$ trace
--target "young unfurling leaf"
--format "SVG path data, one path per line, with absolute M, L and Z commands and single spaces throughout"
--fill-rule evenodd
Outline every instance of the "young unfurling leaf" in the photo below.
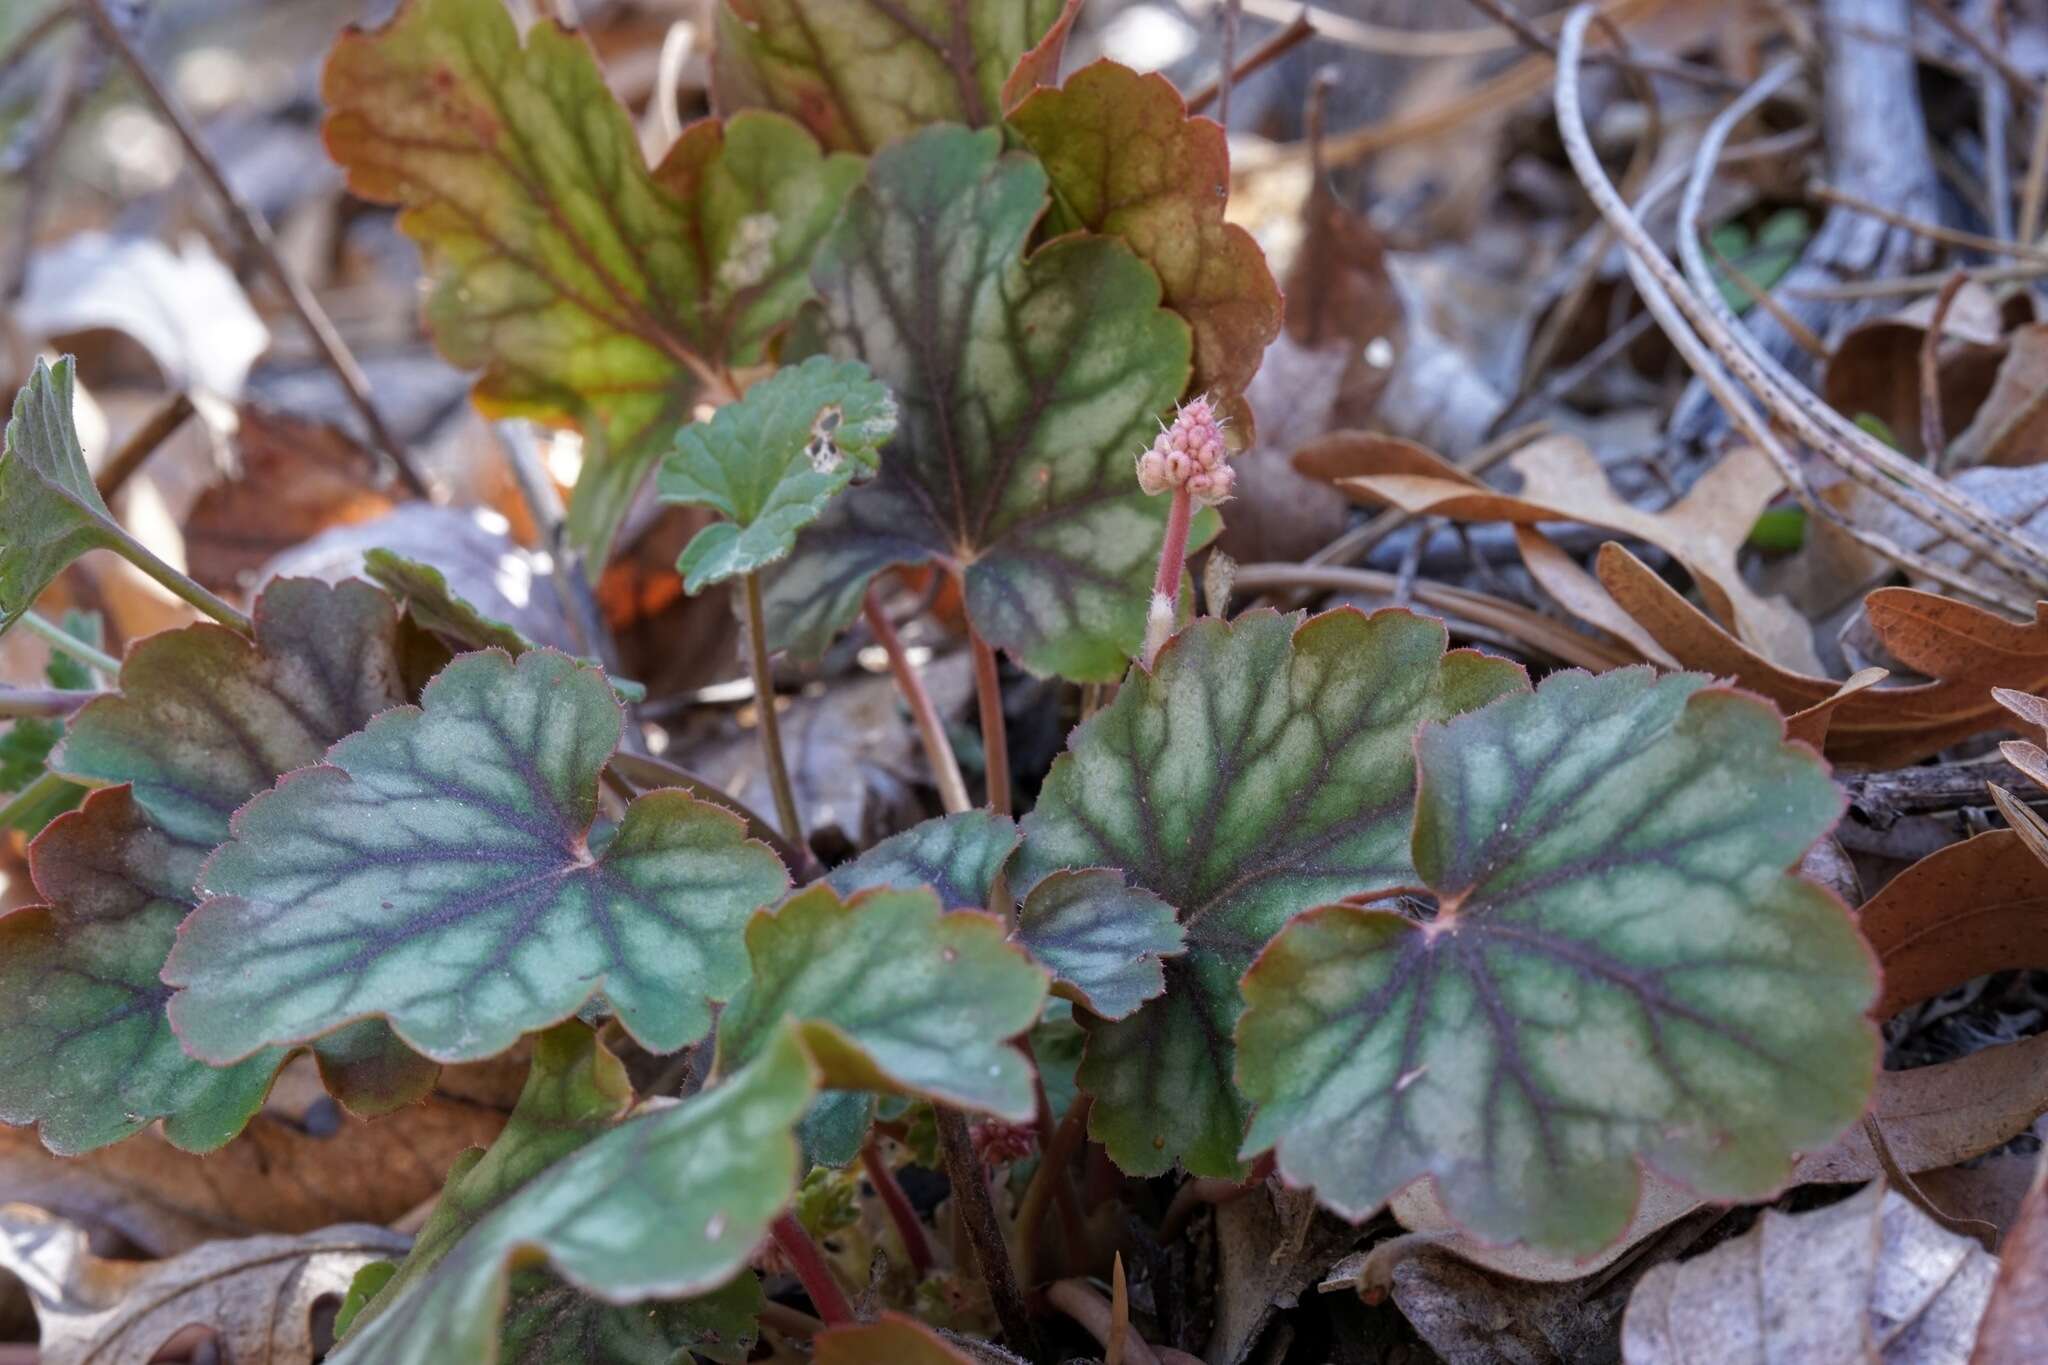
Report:
M 895 430 L 895 403 L 861 364 L 816 356 L 799 365 L 784 368 L 702 422 L 684 427 L 661 469 L 657 489 L 665 502 L 711 506 L 727 518 L 699 531 L 681 555 L 678 565 L 689 593 L 778 561 L 788 554 L 799 530 L 815 521 L 836 493 L 876 472 L 879 448 Z
M 1275 1147 L 1280 1173 L 1344 1214 L 1362 1218 L 1408 1182 L 1428 1175 L 1449 1213 L 1481 1237 L 1588 1256 L 1623 1233 L 1637 1198 L 1640 1166 L 1656 1170 L 1715 1200 L 1764 1198 L 1787 1179 L 1796 1153 L 1824 1147 L 1861 1114 L 1875 1078 L 1879 1038 L 1866 1012 L 1876 1000 L 1876 961 L 1837 898 L 1786 871 L 1832 825 L 1843 800 L 1812 750 L 1786 743 L 1780 718 L 1756 698 L 1710 687 L 1706 678 L 1631 668 L 1594 676 L 1576 672 L 1421 733 L 1413 865 L 1438 904 L 1431 920 L 1344 904 L 1321 908 L 1289 924 L 1246 976 L 1236 1076 L 1258 1108 L 1244 1152 Z
M 1412 738 L 1421 723 L 1459 714 L 1523 684 L 1515 666 L 1466 651 L 1447 652 L 1443 625 L 1405 612 L 1333 611 L 1308 620 L 1261 610 L 1232 621 L 1200 620 L 1169 642 L 1153 672 L 1134 671 L 1113 702 L 1078 729 L 1046 780 L 1037 808 L 1026 818 L 1015 883 L 1031 892 L 1062 869 L 1111 867 L 1178 911 L 1187 951 L 1164 960 L 1166 992 L 1123 1019 L 1090 1030 L 1079 1084 L 1096 1098 L 1089 1129 L 1126 1171 L 1152 1175 L 1179 1161 L 1198 1175 L 1234 1175 L 1249 1105 L 1232 1081 L 1232 1032 L 1240 1012 L 1237 979 L 1275 932 L 1300 910 L 1365 888 L 1412 880 L 1407 844 L 1416 782 Z M 1105 897 L 1126 895 L 1121 880 L 1099 883 Z

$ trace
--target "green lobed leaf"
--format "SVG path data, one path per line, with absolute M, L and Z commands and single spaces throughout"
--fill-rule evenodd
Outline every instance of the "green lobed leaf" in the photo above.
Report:
M 1657 676 L 1640 666 L 1596 676 L 1573 671 L 1419 735 L 1421 777 L 1413 840 L 1416 871 L 1439 905 L 1433 920 L 1352 906 L 1326 906 L 1291 923 L 1245 977 L 1238 1080 L 1259 1108 L 1243 1151 L 1275 1148 L 1280 1173 L 1344 1214 L 1361 1218 L 1415 1178 L 1430 1177 L 1447 1212 L 1480 1237 L 1588 1257 L 1623 1234 L 1638 1196 L 1641 1166 L 1716 1200 L 1766 1198 L 1790 1176 L 1796 1153 L 1826 1147 L 1861 1115 L 1874 1083 L 1880 1039 L 1866 1012 L 1877 999 L 1876 961 L 1835 896 L 1785 871 L 1835 822 L 1843 801 L 1815 753 L 1788 741 L 1769 704 L 1690 675 Z
M 798 1149 L 790 1130 L 815 1093 L 814 1071 L 793 1031 L 784 1029 L 765 1041 L 754 1062 L 711 1090 L 618 1124 L 562 1156 L 487 1210 L 401 1291 L 397 1278 L 360 1314 L 330 1360 L 335 1365 L 436 1365 L 450 1361 L 491 1365 L 499 1358 L 499 1323 L 507 1304 L 512 1270 L 541 1262 L 581 1292 L 614 1305 L 708 1294 L 740 1275 L 773 1218 L 787 1206 L 797 1181 Z M 483 1169 L 487 1155 L 457 1171 L 458 1181 Z
M 1173 906 L 1147 890 L 1127 885 L 1121 872 L 1099 868 L 1055 871 L 1039 880 L 1018 908 L 1016 940 L 1055 974 L 1055 992 L 1084 1005 L 1104 1019 L 1121 1019 L 1166 990 L 1163 960 L 1184 951 L 1184 933 Z
M 798 1137 L 803 1149 L 806 1166 L 844 1167 L 859 1156 L 874 1114 L 875 1097 L 866 1091 L 844 1090 L 827 1090 L 820 1093 L 798 1127 Z
M 330 745 L 406 699 L 400 678 L 395 607 L 381 591 L 358 581 L 332 586 L 306 579 L 276 579 L 266 586 L 254 609 L 255 639 L 209 621 L 148 637 L 131 648 L 123 664 L 118 694 L 95 701 L 77 712 L 52 763 L 64 774 L 90 784 L 133 783 L 136 801 L 168 835 L 205 851 L 226 840 L 234 811 L 285 773 L 317 762 Z
M 426 628 L 463 649 L 501 648 L 514 658 L 534 647 L 534 642 L 515 627 L 483 614 L 473 604 L 454 592 L 443 573 L 432 565 L 375 547 L 364 554 L 364 574 L 404 604 L 409 615 Z
M 174 839 L 155 827 L 125 787 L 91 793 L 82 809 L 57 819 L 31 847 L 32 876 L 45 905 L 22 907 L 0 917 L 0 1122 L 38 1125 L 43 1143 L 58 1155 L 75 1155 L 124 1139 L 162 1118 L 166 1139 L 186 1150 L 207 1151 L 233 1138 L 258 1109 L 285 1052 L 271 1048 L 222 1071 L 187 1058 L 164 1015 L 170 991 L 157 977 L 192 900 L 191 888 L 206 850 Z
M 749 911 L 774 899 L 788 883 L 780 862 L 727 811 L 672 789 L 637 798 L 600 852 L 589 847 L 600 770 L 620 740 L 622 713 L 601 671 L 542 648 L 513 661 L 497 650 L 462 655 L 424 689 L 420 706 L 395 709 L 332 748 L 324 765 L 295 773 L 247 805 L 201 877 L 208 897 L 185 924 L 163 978 L 178 988 L 170 1013 L 188 1051 L 224 1063 L 270 1044 L 316 1037 L 354 1019 L 381 1015 L 414 1048 L 442 1061 L 481 1059 L 597 1000 L 649 1049 L 672 1052 L 704 1035 L 711 1006 L 745 981 L 743 925 Z
M 749 389 L 741 399 L 682 429 L 662 466 L 657 486 L 664 502 L 713 507 L 727 519 L 701 529 L 677 561 L 688 593 L 785 559 L 801 529 L 817 520 L 833 497 L 852 483 L 872 476 L 879 462 L 879 448 L 896 429 L 895 403 L 861 363 L 814 356 L 799 365 L 784 368 Z
M 878 478 L 838 499 L 771 576 L 767 602 L 770 639 L 805 654 L 817 654 L 858 611 L 868 580 L 891 565 L 934 563 L 963 576 L 968 617 L 981 633 L 1035 671 L 1082 681 L 1113 681 L 1140 644 L 1168 504 L 1139 490 L 1133 464 L 1188 381 L 1190 345 L 1186 323 L 1161 307 L 1158 276 L 1118 241 L 1080 236 L 1060 239 L 1024 259 L 1023 247 L 1048 198 L 1045 172 L 1028 154 L 1003 154 L 1001 133 L 936 126 L 882 150 L 819 253 L 812 274 L 824 302 L 805 314 L 805 334 L 835 356 L 861 358 L 897 398 L 901 423 Z M 1197 547 L 1214 534 L 1218 520 L 1205 508 L 1190 543 Z
M 408 0 L 389 23 L 371 33 L 352 28 L 336 43 L 323 73 L 327 146 L 358 196 L 401 206 L 400 227 L 421 246 L 432 282 L 426 313 L 440 349 L 456 364 L 483 370 L 475 395 L 485 412 L 578 426 L 585 440 L 585 463 L 570 509 L 571 536 L 600 563 L 635 489 L 698 401 L 728 386 L 728 368 L 761 363 L 769 340 L 810 293 L 804 274 L 810 254 L 860 170 L 855 157 L 825 155 L 802 127 L 777 115 L 756 114 L 689 127 L 657 169 L 645 166 L 634 130 L 580 36 L 549 20 L 536 24 L 523 42 L 502 0 Z
M 1367 615 L 1341 608 L 1308 619 L 1259 609 L 1229 622 L 1201 619 L 1168 642 L 1151 673 L 1135 669 L 1112 703 L 1076 730 L 1026 821 L 1015 883 L 1029 891 L 1060 868 L 1113 867 L 1178 910 L 1187 951 L 1164 961 L 1167 992 L 1130 1016 L 1091 1029 L 1079 1082 L 1095 1099 L 1089 1130 L 1128 1173 L 1157 1174 L 1178 1160 L 1196 1175 L 1234 1176 L 1249 1105 L 1232 1081 L 1238 977 L 1295 912 L 1364 889 L 1413 879 L 1407 843 L 1416 783 L 1412 739 L 1421 723 L 1459 714 L 1525 683 L 1518 667 L 1468 651 L 1447 651 L 1441 623 L 1394 609 Z
M 591 1027 L 572 1019 L 537 1034 L 525 1084 L 504 1129 L 488 1149 L 468 1151 L 456 1161 L 442 1194 L 402 1265 L 361 1311 L 364 1322 L 377 1316 L 433 1271 L 456 1243 L 542 1171 L 612 1128 L 632 1103 L 633 1092 L 622 1063 L 598 1041 Z
M 1223 220 L 1230 181 L 1228 148 L 1222 127 L 1210 119 L 1191 117 L 1174 85 L 1158 72 L 1143 74 L 1102 59 L 1071 75 L 1062 87 L 1037 89 L 1013 111 L 1011 124 L 1044 165 L 1054 190 L 1054 231 L 1082 229 L 1119 238 L 1160 275 L 1166 304 L 1190 322 L 1194 341 L 1193 388 L 1222 402 L 1240 397 L 1282 324 L 1281 296 L 1260 248 L 1246 229 Z
M 721 114 L 747 108 L 774 108 L 803 121 L 829 149 L 869 152 L 924 125 L 950 122 L 982 127 L 1000 122 L 1006 108 L 1036 74 L 1051 75 L 1080 0 L 717 0 L 712 71 L 714 101 Z
M 327 746 L 403 699 L 397 679 L 395 611 L 383 594 L 366 585 L 277 579 L 255 603 L 255 640 L 210 622 L 158 634 L 130 649 L 115 693 L 78 711 L 52 761 L 58 770 L 90 782 L 133 785 L 93 794 L 82 811 L 52 826 L 30 849 L 31 875 L 47 904 L 0 918 L 0 1121 L 36 1122 L 51 1149 L 72 1154 L 120 1140 L 159 1118 L 174 1145 L 206 1151 L 229 1140 L 252 1115 L 285 1053 L 268 1048 L 223 1071 L 187 1057 L 164 1016 L 171 990 L 158 977 L 181 922 L 196 902 L 195 878 L 207 852 L 226 838 L 232 811 L 284 771 L 316 762 Z M 359 1029 L 320 1047 L 323 1073 L 339 1099 L 358 1112 L 376 1112 L 411 1099 L 432 1082 L 433 1069 L 379 1029 Z
M 933 890 L 871 889 L 845 900 L 822 882 L 753 917 L 745 933 L 753 976 L 719 1019 L 717 1070 L 743 1065 L 767 1045 L 785 1019 L 796 1019 L 828 1086 L 925 1097 L 1023 1122 L 1033 1115 L 1034 1099 L 1027 1059 L 1007 1041 L 1032 1026 L 1047 995 L 1047 975 L 1006 939 L 999 919 L 969 910 L 944 913 Z
M 674 1365 L 699 1358 L 736 1365 L 748 1359 L 757 1337 L 756 1322 L 764 1300 L 758 1278 L 745 1273 L 724 1286 L 692 1299 L 619 1307 L 606 1304 L 540 1271 L 514 1275 L 502 1335 L 502 1359 L 509 1365 Z
M 931 887 L 945 910 L 986 908 L 994 882 L 1020 842 L 1015 822 L 985 809 L 972 809 L 929 820 L 880 842 L 827 874 L 823 880 L 844 898 L 869 888 L 892 886 L 900 888 Z
M 74 361 L 66 356 L 53 367 L 38 358 L 26 386 L 16 394 L 0 451 L 0 633 L 11 627 L 66 566 L 88 550 L 110 544 L 111 515 L 96 489 L 79 444 L 73 420 Z

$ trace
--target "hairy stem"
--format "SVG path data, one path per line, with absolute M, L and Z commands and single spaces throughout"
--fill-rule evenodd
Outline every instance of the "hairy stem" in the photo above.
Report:
M 757 572 L 743 576 L 749 654 L 763 754 L 783 835 L 797 848 L 807 847 L 780 736 L 779 721 L 776 714 L 766 639 L 761 591 Z
M 864 600 L 863 612 L 870 629 L 885 652 L 894 681 L 910 709 L 946 812 L 953 815 L 969 809 L 972 804 L 954 751 L 931 695 L 872 587 Z
M 902 1242 L 917 1277 L 921 1280 L 932 1271 L 934 1258 L 923 1224 L 892 1169 L 880 1151 L 876 1139 L 871 1135 L 861 1151 L 862 1164 Z
M 985 1172 L 975 1152 L 964 1115 L 948 1105 L 935 1105 L 937 1131 L 951 1186 L 954 1207 L 959 1212 L 1009 1348 L 1031 1359 L 1037 1358 L 1036 1335 L 1018 1285 L 1008 1249 L 989 1194 Z
M 1178 616 L 1178 602 L 1192 515 L 1192 497 L 1185 485 L 1174 488 L 1147 620 L 1142 662 L 1147 669 L 1151 667 L 1160 649 L 1171 635 Z
M 106 694 L 92 689 L 79 690 L 50 688 L 9 688 L 0 688 L 0 718 L 14 719 L 28 717 L 60 717 L 69 715 L 91 700 Z
M 32 609 L 23 613 L 18 620 L 21 625 L 47 642 L 53 649 L 69 655 L 111 679 L 116 678 L 121 670 L 118 660 L 74 636 Z
M 792 1213 L 785 1212 L 776 1218 L 771 1227 L 772 1236 L 804 1288 L 819 1316 L 829 1326 L 855 1322 L 849 1301 L 816 1242 Z
M 14 827 L 23 812 L 39 805 L 57 794 L 67 785 L 68 780 L 53 771 L 46 770 L 33 781 L 18 792 L 0 808 L 0 830 Z
M 254 636 L 254 624 L 250 618 L 150 551 L 132 536 L 123 531 L 109 541 L 108 547 L 117 551 L 133 565 L 173 594 L 216 621 L 249 636 Z
M 996 657 L 993 650 L 970 623 L 968 634 L 974 669 L 980 721 L 985 754 L 987 803 L 996 813 L 1007 816 L 1011 813 L 1011 778 L 1005 723 Z

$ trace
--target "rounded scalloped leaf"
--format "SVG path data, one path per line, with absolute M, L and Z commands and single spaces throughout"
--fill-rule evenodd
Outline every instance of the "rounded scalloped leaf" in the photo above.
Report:
M 810 294 L 804 268 L 860 167 L 852 156 L 827 156 L 797 123 L 770 113 L 691 125 L 655 170 L 646 166 L 634 128 L 580 35 L 550 20 L 534 24 L 523 39 L 501 0 L 407 0 L 388 23 L 372 32 L 352 28 L 334 45 L 322 76 L 326 144 L 358 196 L 401 206 L 399 227 L 421 247 L 431 285 L 425 311 L 439 349 L 456 365 L 482 370 L 475 396 L 486 412 L 579 426 L 587 445 L 569 520 L 575 540 L 600 562 L 631 497 L 711 377 L 729 366 L 760 363 L 767 342 Z
M 1194 333 L 1193 388 L 1223 401 L 1241 396 L 1282 323 L 1281 295 L 1260 248 L 1246 229 L 1223 220 L 1231 174 L 1224 130 L 1212 120 L 1190 116 L 1175 86 L 1158 72 L 1143 74 L 1103 59 L 1077 71 L 1061 87 L 1037 89 L 1014 110 L 1010 121 L 1044 165 L 1054 187 L 1058 229 L 1078 228 L 1119 238 L 1160 275 L 1166 305 L 1187 319 Z
M 82 808 L 55 821 L 31 847 L 33 878 L 49 905 L 19 908 L 0 917 L 0 1122 L 38 1123 L 44 1145 L 60 1155 L 74 1155 L 127 1138 L 157 1119 L 165 1120 L 165 1137 L 186 1150 L 210 1150 L 233 1137 L 256 1111 L 285 1053 L 271 1048 L 221 1071 L 187 1058 L 164 1015 L 170 991 L 157 977 L 191 901 L 190 891 L 205 850 L 178 842 L 153 827 L 125 787 L 91 793 Z
M 872 476 L 896 423 L 895 403 L 861 363 L 814 356 L 800 364 L 783 368 L 704 420 L 683 428 L 661 469 L 656 486 L 664 502 L 710 506 L 728 518 L 701 529 L 684 550 L 677 565 L 690 594 L 740 574 L 751 573 L 788 556 L 798 532 L 821 516 L 832 498 L 851 483 Z
M 924 1097 L 1022 1122 L 1034 1114 L 1031 1069 L 1024 1055 L 1007 1041 L 1033 1025 L 1047 995 L 1048 975 L 1005 938 L 1004 926 L 992 916 L 967 910 L 943 913 L 933 890 L 871 889 L 844 901 L 829 885 L 815 883 L 776 909 L 756 914 L 746 929 L 753 978 L 720 1016 L 717 1068 L 722 1071 L 747 1062 L 787 1019 L 797 1020 L 828 1086 Z
M 586 1295 L 614 1305 L 707 1294 L 743 1273 L 748 1259 L 796 1188 L 799 1152 L 791 1129 L 815 1093 L 814 1069 L 791 1030 L 779 1030 L 752 1065 L 712 1089 L 617 1125 L 561 1155 L 490 1206 L 413 1279 L 392 1282 L 360 1313 L 330 1359 L 334 1365 L 440 1365 L 451 1361 L 495 1365 L 512 1270 L 541 1263 Z M 458 1170 L 457 1181 L 484 1168 L 487 1156 Z
M 713 99 L 720 114 L 752 107 L 774 108 L 804 121 L 827 148 L 868 153 L 927 124 L 948 122 L 984 126 L 1000 121 L 1019 70 L 1052 69 L 1081 0 L 715 0 L 715 36 L 712 52 Z
M 994 882 L 1016 848 L 1020 837 L 1015 823 L 1006 817 L 981 808 L 934 818 L 876 844 L 851 861 L 832 870 L 822 880 L 845 898 L 872 887 L 893 886 L 901 888 L 931 887 L 945 910 L 987 907 Z
M 30 848 L 31 875 L 48 904 L 0 918 L 0 1022 L 0 1119 L 38 1122 L 51 1149 L 74 1153 L 116 1141 L 159 1119 L 174 1145 L 209 1150 L 230 1139 L 252 1115 L 284 1053 L 271 1048 L 223 1071 L 186 1056 L 163 1013 L 171 991 L 158 977 L 181 922 L 198 900 L 193 881 L 208 851 L 228 836 L 230 813 L 286 770 L 316 762 L 327 747 L 400 700 L 396 612 L 383 594 L 365 584 L 274 579 L 255 607 L 256 640 L 210 622 L 152 636 L 130 650 L 115 693 L 79 711 L 52 763 L 88 781 L 133 785 L 92 795 L 83 811 Z M 434 1081 L 435 1066 L 411 1054 L 380 1025 L 363 1025 L 319 1043 L 321 1070 L 331 1092 L 355 1113 L 381 1112 L 413 1099 Z
M 119 692 L 91 703 L 75 715 L 52 763 L 68 776 L 90 784 L 132 783 L 137 804 L 170 836 L 206 849 L 226 840 L 234 811 L 284 773 L 318 762 L 329 746 L 405 700 L 398 649 L 396 608 L 384 592 L 354 580 L 333 586 L 310 579 L 277 579 L 267 586 L 254 607 L 255 639 L 210 621 L 150 636 L 130 649 L 122 665 Z
M 1125 1171 L 1154 1175 L 1178 1160 L 1196 1174 L 1234 1176 L 1249 1106 L 1232 1081 L 1238 978 L 1267 941 L 1297 912 L 1368 887 L 1412 879 L 1407 843 L 1416 786 L 1412 739 L 1419 725 L 1466 711 L 1526 684 L 1518 667 L 1468 651 L 1450 651 L 1442 624 L 1398 609 L 1368 615 L 1342 608 L 1308 619 L 1255 610 L 1231 622 L 1202 619 L 1168 642 L 1151 673 L 1135 670 L 1109 706 L 1078 728 L 1046 779 L 1037 808 L 1027 817 L 1015 881 L 1028 890 L 1061 869 L 1112 867 L 1177 910 L 1187 951 L 1163 962 L 1167 991 L 1126 1018 L 1091 1028 L 1079 1083 L 1096 1098 L 1089 1129 Z
M 743 926 L 750 911 L 776 898 L 787 884 L 782 864 L 729 813 L 677 790 L 654 791 L 634 801 L 601 852 L 588 846 L 600 772 L 621 735 L 621 711 L 601 671 L 542 648 L 513 661 L 498 650 L 461 656 L 424 689 L 420 706 L 392 710 L 329 751 L 325 765 L 294 773 L 236 815 L 233 839 L 214 853 L 201 878 L 208 897 L 184 925 L 163 977 L 180 989 L 169 1010 L 188 1051 L 222 1063 L 269 1044 L 315 1037 L 358 1018 L 381 1015 L 415 1048 L 442 1061 L 482 1059 L 599 998 L 646 1047 L 669 1052 L 701 1037 L 710 1024 L 709 1006 L 745 981 Z
M 1184 934 L 1173 907 L 1149 891 L 1127 885 L 1121 872 L 1101 868 L 1056 871 L 1039 880 L 1018 908 L 1015 939 L 1055 974 L 1055 992 L 1110 1020 L 1121 1019 L 1166 990 L 1163 960 L 1184 951 Z
M 862 359 L 897 398 L 901 423 L 877 478 L 837 499 L 769 578 L 769 636 L 800 653 L 817 654 L 858 611 L 868 580 L 889 566 L 935 562 L 964 577 L 967 613 L 977 630 L 1036 672 L 1085 681 L 1114 681 L 1141 641 L 1169 501 L 1143 495 L 1133 465 L 1189 377 L 1190 340 L 1186 323 L 1160 305 L 1159 278 L 1120 241 L 1073 235 L 1023 257 L 1024 244 L 1047 202 L 1046 173 L 1027 153 L 1003 153 L 1000 132 L 936 126 L 878 152 L 812 267 L 822 304 L 807 310 L 799 329 L 833 355 Z M 1191 547 L 1213 536 L 1219 521 L 1207 511 L 1196 522 Z
M 1243 1151 L 1275 1148 L 1279 1172 L 1343 1214 L 1362 1218 L 1415 1178 L 1430 1177 L 1447 1212 L 1482 1238 L 1589 1256 L 1624 1233 L 1645 1166 L 1716 1200 L 1761 1199 L 1789 1178 L 1795 1153 L 1825 1147 L 1864 1112 L 1878 1064 L 1876 961 L 1838 899 L 1786 871 L 1834 823 L 1843 801 L 1815 753 L 1785 739 L 1781 720 L 1765 703 L 1688 676 L 1631 668 L 1596 676 L 1572 672 L 1421 734 L 1414 865 L 1440 907 L 1432 920 L 1338 904 L 1291 923 L 1245 976 L 1237 1079 L 1259 1108 Z

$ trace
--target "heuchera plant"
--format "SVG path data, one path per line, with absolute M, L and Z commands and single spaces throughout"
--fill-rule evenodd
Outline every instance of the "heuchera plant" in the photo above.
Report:
M 1621 1236 L 1646 1169 L 1723 1200 L 1760 1198 L 1862 1114 L 1877 1065 L 1874 961 L 1838 900 L 1790 870 L 1840 813 L 1826 770 L 1763 703 L 1690 674 L 1526 675 L 1402 609 L 1190 619 L 1185 558 L 1215 533 L 1233 487 L 1228 444 L 1251 426 L 1240 394 L 1279 323 L 1279 295 L 1254 243 L 1224 219 L 1225 144 L 1164 80 L 1100 62 L 1052 86 L 1073 1 L 724 0 L 717 8 L 719 110 L 649 168 L 580 37 L 545 21 L 522 39 L 499 0 L 407 0 L 385 28 L 343 36 L 326 66 L 327 140 L 356 193 L 396 204 L 429 269 L 428 322 L 487 410 L 576 427 L 587 442 L 570 528 L 599 559 L 640 487 L 717 513 L 677 565 L 688 592 L 735 579 L 761 697 L 775 648 L 815 653 L 864 614 L 916 720 L 947 813 L 827 871 L 807 848 L 770 704 L 758 707 L 775 822 L 659 761 L 621 754 L 621 688 L 465 604 L 431 568 L 379 552 L 364 583 L 271 582 L 246 616 L 141 549 L 99 502 L 72 429 L 70 363 L 40 369 L 15 401 L 0 465 L 0 611 L 11 626 L 75 556 L 105 547 L 129 556 L 212 618 L 131 647 L 105 697 L 12 745 L 39 904 L 0 918 L 0 1117 L 79 1154 L 153 1126 L 195 1152 L 232 1140 L 293 1052 L 310 1048 L 340 1101 L 373 1116 L 423 1095 L 441 1067 L 531 1046 L 527 1088 L 495 1144 L 460 1161 L 405 1262 L 364 1271 L 343 1313 L 339 1363 L 562 1358 L 560 1342 L 600 1343 L 606 1358 L 747 1356 L 767 1243 L 825 1322 L 820 1361 L 963 1359 L 913 1316 L 854 1322 L 868 1267 L 833 1262 L 816 1237 L 839 1166 L 859 1158 L 893 1219 L 912 1310 L 930 1276 L 981 1282 L 1007 1345 L 1030 1355 L 1038 1228 L 1085 1133 L 1128 1175 L 1279 1176 L 1357 1220 L 1420 1178 L 1480 1237 L 1587 1256 Z M 976 674 L 987 789 L 976 806 L 931 699 L 870 583 L 900 566 L 926 566 L 958 584 Z M 1075 730 L 1029 811 L 1014 821 L 997 652 L 1037 675 L 1121 686 Z M 946 1167 L 974 1261 L 947 1271 L 876 1137 Z M 698 1052 L 688 1098 L 635 1094 L 616 1048 Z M 1039 1168 L 1007 1219 L 985 1175 L 1031 1151 Z M 78 638 L 70 687 L 115 664 Z

